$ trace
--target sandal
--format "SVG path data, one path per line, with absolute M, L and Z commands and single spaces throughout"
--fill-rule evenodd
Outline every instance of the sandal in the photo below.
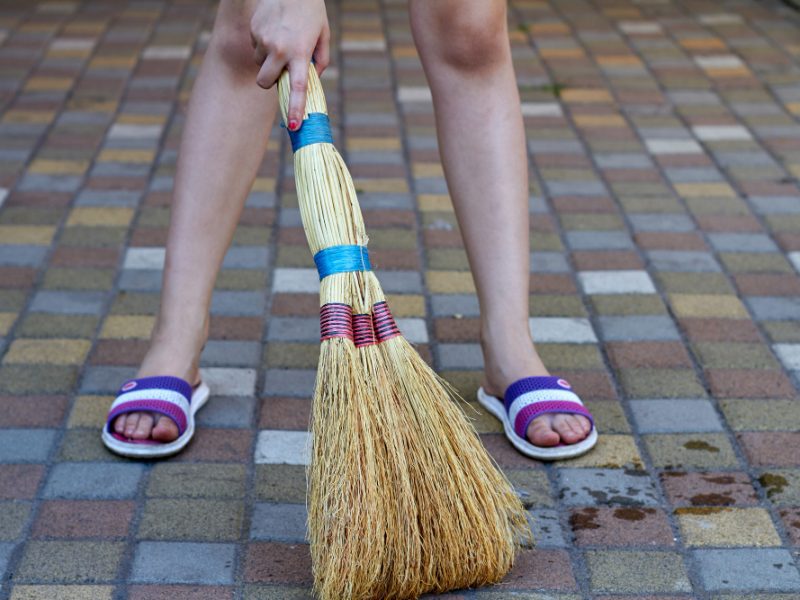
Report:
M 153 376 L 129 380 L 123 383 L 110 409 L 102 434 L 102 441 L 109 450 L 124 456 L 140 458 L 151 458 L 167 456 L 178 452 L 186 446 L 194 435 L 195 427 L 195 414 L 208 400 L 210 393 L 208 385 L 202 381 L 194 388 L 186 381 L 178 377 L 170 376 Z M 170 418 L 177 426 L 179 434 L 178 438 L 171 442 L 161 442 L 150 439 L 130 439 L 112 430 L 112 423 L 116 417 L 131 412 L 155 412 Z
M 479 388 L 477 395 L 479 403 L 503 423 L 506 436 L 515 448 L 527 456 L 541 460 L 555 460 L 574 457 L 589 451 L 597 442 L 598 436 L 592 416 L 567 381 L 561 378 L 549 376 L 537 376 L 520 379 L 509 386 L 503 399 L 487 394 L 483 388 Z M 555 446 L 546 447 L 533 445 L 527 438 L 527 429 L 534 418 L 546 413 L 568 413 L 582 415 L 589 419 L 592 429 L 586 438 L 573 444 L 561 443 Z

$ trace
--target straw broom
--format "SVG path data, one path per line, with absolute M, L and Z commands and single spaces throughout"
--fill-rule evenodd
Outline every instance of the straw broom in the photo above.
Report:
M 369 265 L 366 231 L 351 176 L 330 138 L 324 94 L 314 66 L 310 67 L 305 120 L 298 132 L 291 132 L 298 203 L 308 242 L 320 272 L 321 350 L 311 418 L 313 446 L 309 469 L 308 528 L 315 590 L 322 600 L 366 600 L 415 598 L 422 594 L 498 582 L 511 568 L 519 542 L 529 535 L 524 509 L 512 488 L 483 447 L 475 431 L 453 401 L 454 391 L 430 369 L 398 330 L 379 283 Z M 286 122 L 290 79 L 285 71 L 279 81 L 280 107 Z

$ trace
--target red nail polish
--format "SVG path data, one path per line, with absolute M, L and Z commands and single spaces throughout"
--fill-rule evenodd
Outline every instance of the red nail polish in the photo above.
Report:
M 296 131 L 299 127 L 299 123 L 295 120 L 290 120 L 288 126 L 288 128 L 292 131 Z

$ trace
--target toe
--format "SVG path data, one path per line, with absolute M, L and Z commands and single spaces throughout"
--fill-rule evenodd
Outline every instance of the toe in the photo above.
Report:
M 543 415 L 534 419 L 529 426 L 527 432 L 527 436 L 530 442 L 537 446 L 556 446 L 560 441 L 559 434 L 554 431 L 552 427 L 552 417 L 548 415 Z
M 591 423 L 589 419 L 581 415 L 577 415 L 574 417 L 578 420 L 580 430 L 583 432 L 584 436 L 588 436 L 591 431 L 592 427 Z
M 171 442 L 178 438 L 178 434 L 179 434 L 177 426 L 170 418 L 163 416 L 159 416 L 153 429 L 151 434 L 153 439 L 162 442 Z
M 553 428 L 559 435 L 564 442 L 570 444 L 575 443 L 587 437 L 575 415 L 567 414 L 557 414 L 553 420 Z
M 130 438 L 132 438 L 135 431 L 138 425 L 140 414 L 133 412 L 127 414 L 127 416 L 125 424 L 124 435 Z
M 134 439 L 145 439 L 149 438 L 153 427 L 153 417 L 148 414 L 141 414 L 138 421 L 135 431 L 131 437 Z
M 113 425 L 114 431 L 118 434 L 122 435 L 124 433 L 126 424 L 126 420 L 127 414 L 119 415 L 115 420 Z

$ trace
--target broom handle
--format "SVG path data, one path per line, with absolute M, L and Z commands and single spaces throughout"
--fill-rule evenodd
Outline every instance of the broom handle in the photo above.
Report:
M 368 240 L 354 184 L 348 169 L 333 143 L 323 86 L 313 64 L 309 64 L 305 114 L 299 128 L 293 132 L 287 129 L 294 153 L 295 179 L 303 222 L 311 249 L 314 253 L 333 246 L 346 245 L 366 246 Z M 290 91 L 290 79 L 288 71 L 284 70 L 278 80 L 279 103 L 284 124 L 286 123 Z M 325 232 L 318 236 L 320 227 L 328 228 Z M 298 154 L 299 149 L 309 147 Z

